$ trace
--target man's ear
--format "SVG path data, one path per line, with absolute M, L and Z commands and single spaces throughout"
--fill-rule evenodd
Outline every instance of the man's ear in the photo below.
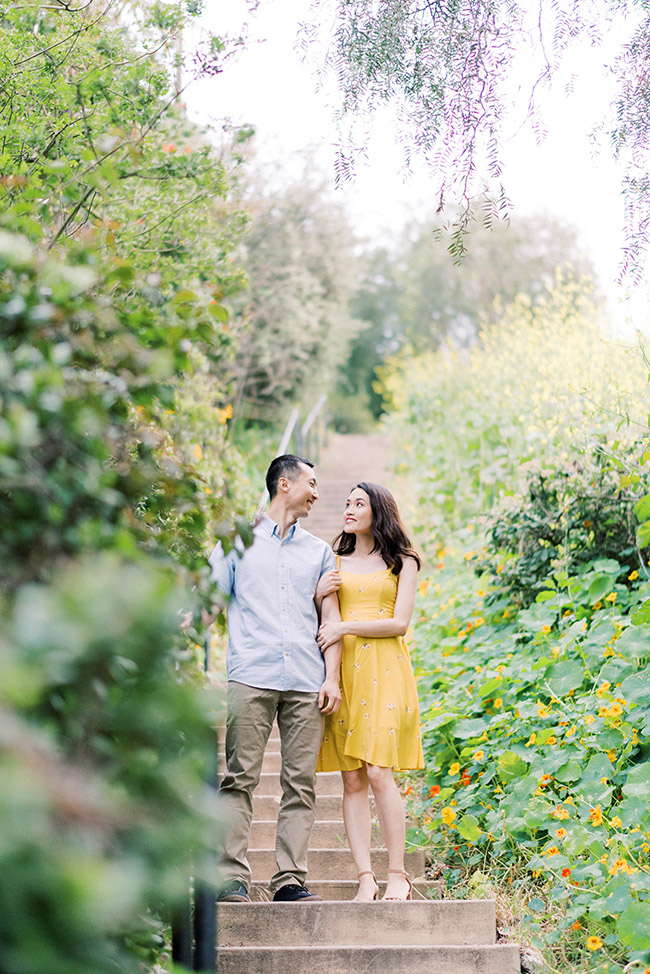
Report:
M 290 483 L 288 478 L 284 477 L 280 477 L 278 481 L 278 489 L 285 492 L 289 489 Z

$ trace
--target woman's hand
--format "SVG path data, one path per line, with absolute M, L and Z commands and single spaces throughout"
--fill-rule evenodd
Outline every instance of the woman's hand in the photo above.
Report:
M 344 622 L 336 622 L 330 621 L 322 624 L 318 630 L 317 641 L 321 652 L 325 651 L 328 647 L 339 641 L 346 633 L 346 628 Z
M 315 596 L 319 603 L 326 597 L 331 594 L 337 592 L 341 585 L 341 576 L 339 570 L 333 570 L 323 574 L 319 580 L 316 591 Z

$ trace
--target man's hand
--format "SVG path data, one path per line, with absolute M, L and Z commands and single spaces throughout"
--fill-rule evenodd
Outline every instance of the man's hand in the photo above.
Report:
M 338 681 L 327 676 L 320 689 L 318 700 L 318 705 L 320 710 L 323 715 L 328 715 L 334 713 L 338 710 L 341 703 L 341 691 Z

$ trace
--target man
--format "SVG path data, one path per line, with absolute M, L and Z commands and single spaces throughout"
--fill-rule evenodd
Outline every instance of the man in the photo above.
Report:
M 246 857 L 250 834 L 253 792 L 259 781 L 264 751 L 276 715 L 281 739 L 282 761 L 281 775 L 282 795 L 277 823 L 276 846 L 277 869 L 269 885 L 275 901 L 320 899 L 306 888 L 307 852 L 315 811 L 315 769 L 322 736 L 323 716 L 337 711 L 341 698 L 339 680 L 342 643 L 337 644 L 321 654 L 316 639 L 319 621 L 314 598 L 320 576 L 336 567 L 330 546 L 301 528 L 297 519 L 306 517 L 319 496 L 312 462 L 294 455 L 282 455 L 272 462 L 265 477 L 270 500 L 268 511 L 254 527 L 254 543 L 240 556 L 232 550 L 226 557 L 218 545 L 210 559 L 215 581 L 228 597 L 228 711 L 226 731 L 226 770 L 219 791 L 226 811 L 221 860 L 222 901 L 247 902 L 252 874 Z M 321 606 L 321 620 L 340 620 L 336 594 L 325 597 Z

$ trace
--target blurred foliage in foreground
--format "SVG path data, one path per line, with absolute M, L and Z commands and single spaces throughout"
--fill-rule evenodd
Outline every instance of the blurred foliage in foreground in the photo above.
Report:
M 650 648 L 650 581 L 646 559 L 650 510 L 647 439 L 647 366 L 640 348 L 628 349 L 602 336 L 591 300 L 580 282 L 560 279 L 539 304 L 517 299 L 468 354 L 445 348 L 425 359 L 404 358 L 386 376 L 404 449 L 402 468 L 415 485 L 418 503 L 411 520 L 427 527 L 420 539 L 430 568 L 422 580 L 413 636 L 418 667 L 427 773 L 413 804 L 420 822 L 410 838 L 428 847 L 435 868 L 455 895 L 473 895 L 486 884 L 507 889 L 519 902 L 525 935 L 545 951 L 553 970 L 621 973 L 626 962 L 650 967 L 650 746 L 650 686 L 647 667 Z
M 229 300 L 242 279 L 232 256 L 243 220 L 227 201 L 228 175 L 223 162 L 174 108 L 173 40 L 191 5 L 147 3 L 115 6 L 92 3 L 79 7 L 3 6 L 0 51 L 4 72 L 0 195 L 0 577 L 0 762 L 3 785 L 0 800 L 0 966 L 5 974 L 134 974 L 160 953 L 163 921 L 194 878 L 213 877 L 214 812 L 204 783 L 214 748 L 215 701 L 199 675 L 192 644 L 180 632 L 178 610 L 211 602 L 203 549 L 207 537 L 222 536 L 227 545 L 248 529 L 231 518 L 250 504 L 239 483 L 244 464 L 225 435 L 231 411 L 228 384 L 237 333 L 229 327 Z M 223 47 L 213 38 L 201 69 L 215 70 Z

